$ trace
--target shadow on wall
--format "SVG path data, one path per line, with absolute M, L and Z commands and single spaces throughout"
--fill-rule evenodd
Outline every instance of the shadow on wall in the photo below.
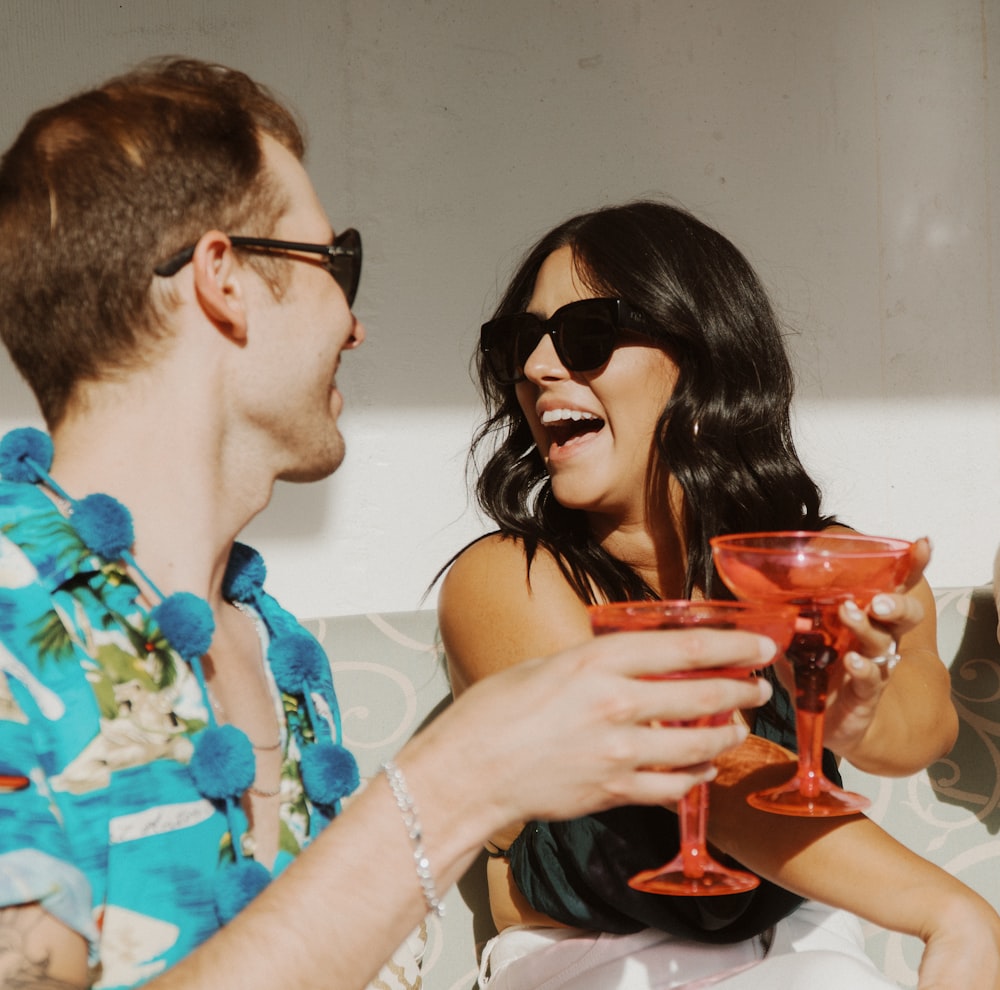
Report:
M 0 346 L 0 424 L 10 427 L 32 425 L 41 426 L 41 417 L 33 394 L 17 371 L 10 362 L 4 349 Z

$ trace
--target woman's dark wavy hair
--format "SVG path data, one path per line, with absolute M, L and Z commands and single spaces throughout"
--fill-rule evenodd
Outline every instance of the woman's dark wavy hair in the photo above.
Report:
M 682 534 L 687 550 L 685 596 L 699 589 L 706 597 L 731 597 L 713 568 L 709 538 L 733 532 L 823 528 L 834 520 L 820 513 L 821 493 L 804 469 L 794 448 L 789 412 L 794 380 L 781 333 L 763 286 L 744 256 L 722 235 L 679 208 L 659 202 L 639 201 L 591 212 L 566 221 L 542 238 L 527 254 L 497 307 L 495 317 L 525 311 L 542 263 L 555 249 L 570 246 L 578 273 L 595 296 L 619 296 L 644 313 L 653 326 L 652 334 L 678 366 L 677 384 L 660 417 L 656 441 L 660 461 L 650 478 L 666 500 L 671 475 L 683 491 Z M 583 602 L 653 598 L 655 593 L 632 568 L 603 550 L 591 537 L 584 512 L 563 507 L 554 497 L 546 470 L 512 386 L 497 384 L 478 354 L 478 375 L 488 417 L 473 439 L 471 464 L 486 445 L 491 450 L 474 485 L 478 503 L 504 534 L 523 540 L 529 565 L 539 546 L 551 552 Z

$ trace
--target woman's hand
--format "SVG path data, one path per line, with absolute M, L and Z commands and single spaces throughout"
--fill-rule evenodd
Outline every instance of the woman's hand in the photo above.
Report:
M 865 612 L 852 602 L 843 603 L 839 612 L 840 621 L 854 634 L 856 647 L 844 655 L 841 674 L 829 696 L 824 727 L 824 745 L 839 755 L 851 760 L 872 742 L 869 735 L 897 665 L 915 660 L 916 652 L 929 653 L 931 662 L 940 667 L 933 647 L 934 631 L 928 613 L 932 601 L 922 576 L 930 557 L 930 547 L 926 538 L 914 542 L 910 572 L 894 592 L 877 595 Z M 918 662 L 929 662 L 925 655 Z M 907 638 L 916 629 L 919 633 Z
M 904 633 L 916 627 L 924 616 L 923 606 L 911 593 L 901 593 L 877 595 L 865 613 L 853 602 L 844 602 L 839 611 L 840 621 L 854 633 L 858 646 L 843 656 L 842 679 L 829 696 L 825 722 L 824 745 L 840 755 L 848 755 L 864 737 L 875 716 L 877 708 L 893 671 L 902 658 L 897 646 Z

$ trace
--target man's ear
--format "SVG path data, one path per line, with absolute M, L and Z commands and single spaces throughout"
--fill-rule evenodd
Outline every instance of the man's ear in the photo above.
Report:
M 209 230 L 198 240 L 192 259 L 193 283 L 197 299 L 204 312 L 220 330 L 236 340 L 244 340 L 247 332 L 247 319 L 244 290 L 240 276 L 241 270 L 237 264 L 231 243 L 227 235 L 217 230 Z

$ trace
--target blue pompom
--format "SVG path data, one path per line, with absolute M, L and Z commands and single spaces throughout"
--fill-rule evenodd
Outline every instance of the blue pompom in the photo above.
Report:
M 283 691 L 290 694 L 305 694 L 311 682 L 318 683 L 328 662 L 322 647 L 314 637 L 301 629 L 295 632 L 278 636 L 272 642 L 268 651 L 268 659 L 278 687 Z
M 0 475 L 7 480 L 15 482 L 36 483 L 44 478 L 43 472 L 47 472 L 50 468 L 53 456 L 53 445 L 49 436 L 38 429 L 28 427 L 15 429 L 7 433 L 0 442 Z
M 167 597 L 151 610 L 151 617 L 173 648 L 188 664 L 209 650 L 215 627 L 214 615 L 205 600 L 189 592 L 178 592 Z
M 220 869 L 216 874 L 214 881 L 214 888 L 217 916 L 222 925 L 230 921 L 260 893 L 267 887 L 271 879 L 271 875 L 263 865 L 254 860 L 239 860 L 234 864 Z
M 331 743 L 317 743 L 304 748 L 301 758 L 301 772 L 303 785 L 310 799 L 316 804 L 329 807 L 356 790 L 360 782 L 358 766 L 352 754 L 342 746 Z
M 189 769 L 196 787 L 203 796 L 213 800 L 221 800 L 238 797 L 253 783 L 256 771 L 252 745 L 245 733 L 231 725 L 223 725 L 218 727 L 205 729 L 196 739 L 194 752 L 189 764 Z
M 108 560 L 118 560 L 132 545 L 134 541 L 132 518 L 127 508 L 114 498 L 106 494 L 96 493 L 85 497 L 74 505 L 72 517 L 73 526 L 84 543 L 91 551 Z
M 266 577 L 266 567 L 262 555 L 253 548 L 237 541 L 232 548 L 223 581 L 223 593 L 226 599 L 232 601 L 248 602 L 253 600 L 262 588 Z

